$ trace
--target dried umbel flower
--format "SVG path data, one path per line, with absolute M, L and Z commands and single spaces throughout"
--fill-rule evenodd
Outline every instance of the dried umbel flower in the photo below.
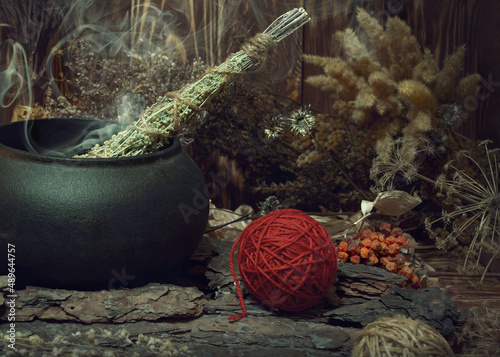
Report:
M 499 178 L 500 168 L 499 149 L 492 149 L 488 147 L 490 141 L 482 141 L 479 146 L 479 151 L 467 150 L 461 151 L 456 160 L 449 163 L 444 167 L 450 174 L 440 176 L 436 183 L 439 189 L 449 196 L 455 197 L 462 202 L 451 211 L 443 210 L 443 215 L 434 221 L 427 219 L 425 223 L 430 236 L 434 238 L 439 248 L 450 249 L 458 245 L 468 235 L 470 239 L 465 254 L 465 258 L 460 270 L 465 274 L 473 274 L 482 272 L 481 282 L 482 281 L 490 264 L 500 254 L 500 201 Z M 480 260 L 481 255 L 486 252 L 493 254 L 487 265 L 483 270 Z M 439 222 L 443 227 L 439 232 L 433 227 Z M 447 233 L 442 235 L 442 230 Z
M 414 182 L 418 178 L 423 178 L 418 172 L 420 164 L 417 159 L 418 155 L 423 154 L 433 154 L 434 152 L 432 145 L 428 140 L 407 140 L 404 142 L 402 137 L 390 142 L 388 148 L 374 158 L 372 163 L 372 167 L 370 171 L 370 178 L 375 181 L 375 185 L 372 189 L 376 192 L 393 189 L 397 181 L 407 184 Z
M 240 51 L 232 55 L 222 64 L 206 73 L 198 81 L 187 86 L 179 92 L 169 92 L 145 111 L 141 118 L 128 128 L 100 146 L 96 146 L 88 153 L 79 157 L 111 157 L 134 156 L 156 151 L 168 142 L 169 138 L 176 135 L 182 127 L 189 125 L 192 117 L 198 112 L 229 83 L 233 81 L 239 74 L 257 69 L 264 61 L 269 53 L 277 43 L 310 20 L 307 13 L 304 9 L 300 8 L 289 11 L 276 20 L 262 33 L 249 40 Z

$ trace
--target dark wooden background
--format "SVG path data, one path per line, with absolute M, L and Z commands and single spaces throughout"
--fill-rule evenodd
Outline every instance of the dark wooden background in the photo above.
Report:
M 304 6 L 313 20 L 296 33 L 284 40 L 264 69 L 265 78 L 270 80 L 283 94 L 319 111 L 332 112 L 332 100 L 324 93 L 304 83 L 304 79 L 322 70 L 301 62 L 302 53 L 329 56 L 336 56 L 338 49 L 333 37 L 335 32 L 356 25 L 352 15 L 357 6 L 363 6 L 382 21 L 389 16 L 399 16 L 410 24 L 421 45 L 430 48 L 440 62 L 458 46 L 465 43 L 468 49 L 463 73 L 479 72 L 484 78 L 475 103 L 478 107 L 470 111 L 471 116 L 461 129 L 464 134 L 472 138 L 481 139 L 490 138 L 500 143 L 500 87 L 500 1 L 496 0 L 278 0 L 187 0 L 107 0 L 95 2 L 79 14 L 71 14 L 75 26 L 90 21 L 97 23 L 118 24 L 127 19 L 132 23 L 142 15 L 147 6 L 154 5 L 160 10 L 175 15 L 176 30 L 180 35 L 186 58 L 200 57 L 211 65 L 219 64 L 229 54 L 239 49 L 244 39 L 262 30 L 278 16 L 291 8 Z M 43 66 L 43 62 L 53 45 L 67 34 L 62 31 L 53 31 L 50 38 L 44 38 L 44 34 L 39 35 L 41 44 L 37 49 L 37 71 Z M 11 121 L 13 106 L 0 108 L 0 124 Z M 5 3 L 31 5 L 37 0 L 1 0 Z M 4 45 L 0 59 L 0 71 L 5 68 L 8 54 Z M 0 27 L 0 39 L 4 42 L 12 28 Z

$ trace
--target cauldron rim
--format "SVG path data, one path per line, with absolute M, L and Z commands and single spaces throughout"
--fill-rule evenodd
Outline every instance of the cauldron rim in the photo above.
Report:
M 171 138 L 166 146 L 155 152 L 141 155 L 123 157 L 109 158 L 77 158 L 70 156 L 63 157 L 61 156 L 49 155 L 16 148 L 3 143 L 0 137 L 0 154 L 5 155 L 13 156 L 30 160 L 61 163 L 90 165 L 136 163 L 142 163 L 161 158 L 167 158 L 173 155 L 182 149 L 180 142 L 177 138 Z M 93 118 L 43 118 L 41 119 L 31 119 L 22 121 L 18 121 L 0 125 L 0 132 L 11 126 L 15 126 L 26 125 L 30 123 L 41 125 L 51 122 L 63 121 L 67 123 L 73 122 L 88 123 L 99 123 L 99 125 L 118 125 L 122 131 L 129 125 L 115 121 Z

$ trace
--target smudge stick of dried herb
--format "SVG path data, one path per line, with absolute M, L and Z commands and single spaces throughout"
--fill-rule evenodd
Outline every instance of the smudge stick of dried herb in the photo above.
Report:
M 178 92 L 169 92 L 150 107 L 146 109 L 142 116 L 134 124 L 101 145 L 96 145 L 87 153 L 76 157 L 83 158 L 109 158 L 140 155 L 154 152 L 160 148 L 184 126 L 189 124 L 198 112 L 229 83 L 235 79 L 239 74 L 257 69 L 264 61 L 277 43 L 310 20 L 309 16 L 303 8 L 296 8 L 280 16 L 262 33 L 258 34 L 243 45 L 240 51 L 231 55 L 224 63 L 208 71 L 196 82 L 188 85 Z

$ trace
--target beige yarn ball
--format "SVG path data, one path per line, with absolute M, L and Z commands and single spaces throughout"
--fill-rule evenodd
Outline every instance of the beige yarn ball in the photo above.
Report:
M 448 343 L 440 333 L 432 327 L 422 322 L 398 314 L 397 316 L 388 318 L 382 318 L 365 326 L 355 342 L 351 357 L 444 357 L 455 356 Z

